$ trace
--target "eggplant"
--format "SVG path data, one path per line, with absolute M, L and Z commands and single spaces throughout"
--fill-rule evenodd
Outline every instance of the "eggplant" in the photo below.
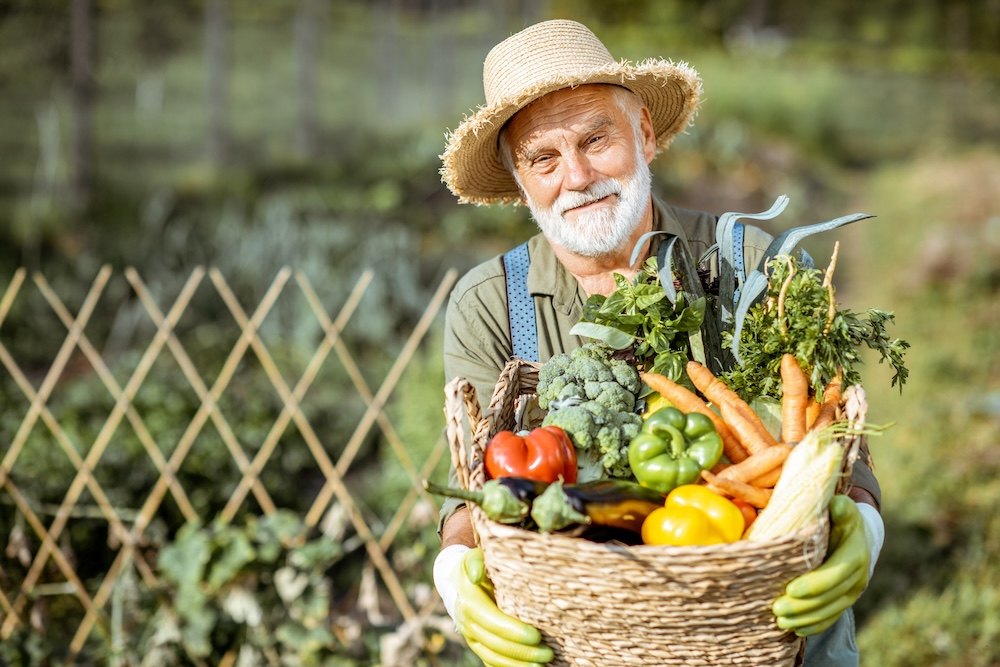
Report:
M 517 524 L 528 518 L 533 501 L 547 489 L 548 483 L 522 477 L 504 477 L 488 480 L 479 491 L 458 488 L 438 486 L 426 480 L 422 481 L 424 488 L 432 494 L 457 498 L 477 504 L 491 520 L 506 524 Z
M 663 506 L 665 499 L 663 494 L 631 481 L 619 479 L 599 479 L 575 484 L 563 484 L 560 480 L 551 484 L 532 502 L 531 515 L 540 532 L 553 532 L 567 530 L 578 533 L 590 526 L 601 526 L 640 534 L 643 521 L 654 510 Z

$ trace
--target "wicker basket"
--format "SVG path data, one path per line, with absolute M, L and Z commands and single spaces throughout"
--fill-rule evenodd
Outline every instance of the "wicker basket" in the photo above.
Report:
M 472 508 L 473 523 L 500 609 L 538 628 L 556 656 L 553 665 L 612 667 L 620 665 L 800 665 L 804 640 L 778 628 L 770 607 L 789 580 L 816 567 L 825 557 L 828 534 L 827 517 L 797 535 L 770 542 L 746 542 L 707 547 L 627 546 L 615 543 L 600 543 L 558 534 L 543 534 L 491 521 L 476 505 Z M 471 384 L 458 377 L 446 387 L 446 410 L 452 458 L 462 484 L 469 489 L 481 488 L 485 480 L 482 450 L 496 432 L 514 427 L 519 402 L 534 395 L 539 365 L 515 359 L 503 371 L 484 419 Z M 845 392 L 849 417 L 855 423 L 862 423 L 866 406 L 863 392 Z M 846 460 L 849 467 L 857 455 L 860 437 L 853 437 Z

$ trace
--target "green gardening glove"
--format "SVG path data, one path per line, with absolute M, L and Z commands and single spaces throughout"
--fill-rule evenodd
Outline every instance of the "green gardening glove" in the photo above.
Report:
M 834 624 L 843 611 L 852 606 L 866 588 L 869 578 L 872 545 L 866 532 L 861 514 L 856 503 L 846 495 L 835 495 L 831 500 L 829 507 L 832 526 L 827 557 L 818 568 L 795 579 L 788 584 L 784 595 L 777 598 L 772 607 L 780 628 L 794 630 L 796 634 L 803 637 L 818 634 Z
M 536 667 L 553 660 L 554 654 L 551 648 L 541 643 L 541 635 L 537 629 L 501 611 L 497 606 L 492 593 L 492 586 L 486 577 L 482 549 L 474 548 L 464 554 L 460 567 L 455 568 L 458 594 L 455 601 L 454 618 L 458 630 L 465 638 L 472 651 L 481 658 L 487 667 Z

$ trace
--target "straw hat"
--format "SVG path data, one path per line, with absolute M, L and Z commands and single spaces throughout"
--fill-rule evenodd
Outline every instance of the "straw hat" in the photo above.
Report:
M 569 20 L 550 20 L 533 25 L 501 42 L 490 51 L 484 63 L 484 87 L 486 103 L 448 135 L 441 171 L 442 179 L 462 203 L 488 204 L 520 202 L 520 193 L 515 181 L 499 159 L 497 139 L 502 126 L 522 108 L 546 94 L 564 88 L 593 83 L 618 84 L 638 94 L 649 108 L 659 149 L 664 149 L 693 119 L 700 98 L 701 82 L 697 72 L 686 64 L 653 58 L 637 64 L 615 60 L 600 40 L 585 25 Z

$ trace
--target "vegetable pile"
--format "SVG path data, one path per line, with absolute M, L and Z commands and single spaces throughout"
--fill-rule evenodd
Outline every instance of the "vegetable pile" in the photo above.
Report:
M 873 308 L 860 316 L 837 305 L 832 280 L 838 250 L 822 272 L 785 253 L 764 264 L 766 285 L 746 285 L 732 327 L 719 336 L 701 335 L 708 307 L 718 308 L 717 300 L 685 298 L 673 285 L 691 282 L 672 272 L 673 282 L 656 270 L 659 257 L 649 258 L 631 281 L 617 274 L 614 294 L 590 298 L 573 332 L 591 338 L 577 350 L 551 357 L 538 370 L 537 403 L 546 415 L 531 432 L 499 432 L 484 451 L 489 481 L 477 492 L 426 485 L 432 492 L 459 497 L 479 505 L 490 519 L 530 529 L 633 544 L 689 546 L 775 539 L 807 528 L 824 514 L 844 468 L 846 436 L 876 434 L 879 429 L 848 424 L 842 404 L 848 392 L 860 395 L 860 347 L 876 350 L 896 371 L 891 383 L 902 386 L 908 374 L 903 357 L 909 344 L 886 334 L 893 313 Z M 847 218 L 802 229 L 829 228 Z M 712 339 L 722 349 L 706 349 Z
M 784 356 L 788 387 L 798 389 L 782 396 L 782 432 L 771 433 L 746 401 L 698 362 L 688 361 L 685 372 L 695 391 L 657 373 L 642 373 L 642 381 L 673 405 L 652 412 L 626 446 L 630 478 L 610 476 L 573 483 L 571 474 L 552 479 L 553 472 L 572 459 L 563 440 L 540 427 L 524 435 L 502 430 L 488 444 L 484 455 L 491 478 L 479 492 L 440 487 L 424 482 L 429 491 L 475 502 L 493 520 L 543 532 L 558 532 L 600 540 L 614 539 L 624 543 L 681 546 L 718 544 L 745 539 L 758 541 L 774 539 L 804 529 L 821 516 L 833 494 L 842 469 L 844 449 L 838 437 L 853 431 L 840 417 L 841 392 L 839 375 L 824 388 L 821 403 L 808 398 L 804 376 L 791 354 Z M 508 470 L 489 465 L 496 450 L 536 438 L 536 458 L 553 464 Z M 598 448 L 591 444 L 576 447 L 583 458 Z

